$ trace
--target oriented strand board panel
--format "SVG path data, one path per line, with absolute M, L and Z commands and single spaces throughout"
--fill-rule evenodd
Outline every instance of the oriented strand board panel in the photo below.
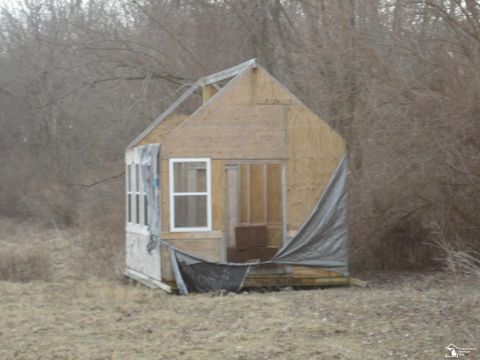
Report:
M 265 179 L 266 172 L 266 168 L 264 164 L 250 164 L 250 206 L 251 216 L 250 223 L 255 224 L 262 224 L 266 223 L 266 218 L 265 207 L 266 203 L 265 199 L 266 177 Z
M 212 178 L 211 183 L 211 187 L 212 195 L 211 193 L 212 205 L 212 226 L 213 230 L 218 230 L 223 231 L 224 229 L 225 211 L 224 207 L 225 203 L 225 165 L 224 161 L 220 160 L 211 160 L 211 174 Z
M 253 70 L 249 70 L 234 78 L 223 87 L 220 94 L 216 95 L 214 102 L 217 103 L 221 103 L 223 107 L 223 105 L 248 105 L 253 104 L 253 95 L 254 75 L 255 75 Z
M 251 70 L 234 79 L 169 134 L 162 143 L 161 158 L 178 157 L 210 157 L 216 159 L 286 159 L 285 133 L 286 129 L 286 106 L 281 104 L 261 105 L 251 103 L 254 76 Z
M 167 134 L 169 133 L 186 119 L 188 115 L 180 114 L 172 114 L 166 118 L 156 127 L 149 133 L 146 136 L 138 145 L 143 145 L 151 143 L 161 143 Z
M 254 102 L 257 104 L 292 104 L 299 103 L 297 99 L 288 92 L 285 87 L 281 84 L 266 71 L 262 68 L 258 68 L 254 70 L 253 82 Z
M 303 223 L 319 199 L 321 194 L 339 163 L 346 150 L 345 140 L 335 132 L 323 121 L 302 104 L 289 107 L 287 115 L 287 147 L 288 159 L 286 163 L 287 199 L 287 230 L 297 230 Z
M 276 225 L 278 224 L 273 225 L 269 224 L 267 225 L 268 241 L 268 246 L 271 246 L 279 248 L 282 246 L 282 229 L 281 224 Z
M 282 214 L 282 201 L 281 178 L 281 164 L 268 164 L 267 173 L 267 190 L 268 194 L 267 199 L 268 208 L 267 211 L 268 217 L 267 222 L 270 224 L 280 224 L 282 220 L 281 218 Z
M 162 160 L 160 163 L 160 174 L 161 182 L 160 186 L 161 190 L 161 212 L 160 210 L 161 216 L 161 231 L 170 231 L 170 220 L 169 197 L 169 167 L 168 160 Z
M 173 246 L 190 254 L 210 261 L 220 261 L 221 253 L 222 237 L 212 238 L 177 239 L 170 239 L 168 235 L 163 238 L 170 242 Z M 168 248 L 164 245 L 162 245 L 161 259 L 162 275 L 162 279 L 168 281 L 174 281 L 169 257 Z
M 207 102 L 217 91 L 213 85 L 205 85 L 203 86 L 202 87 L 202 93 L 203 103 Z
M 322 277 L 338 277 L 343 275 L 340 273 L 323 269 L 314 267 L 293 266 L 293 277 L 295 278 Z
M 285 159 L 286 155 L 285 138 L 286 122 L 284 105 L 226 105 L 222 107 L 215 105 L 198 111 L 169 134 L 162 144 L 161 158 L 178 157 L 210 157 L 216 159 Z
M 240 223 L 250 223 L 250 209 L 249 180 L 250 182 L 249 169 L 250 169 L 248 164 L 241 164 L 240 167 L 240 184 L 239 189 L 240 195 L 239 193 L 240 201 Z

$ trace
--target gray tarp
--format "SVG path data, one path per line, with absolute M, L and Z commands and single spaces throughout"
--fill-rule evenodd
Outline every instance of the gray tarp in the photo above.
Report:
M 295 237 L 281 248 L 272 260 L 262 263 L 272 263 L 319 267 L 340 272 L 348 276 L 348 233 L 347 210 L 347 184 L 348 162 L 346 154 L 334 173 L 316 206 Z M 200 259 L 182 252 L 167 243 L 169 248 L 170 258 L 178 289 L 181 294 L 186 294 L 193 290 L 201 292 L 224 289 L 237 291 L 241 288 L 252 264 L 215 263 Z
M 160 225 L 159 202 L 159 190 L 158 163 L 157 158 L 158 160 L 159 144 L 149 144 L 141 147 L 140 160 L 140 165 L 142 178 L 145 189 L 145 192 L 147 196 L 149 220 L 148 222 L 149 240 L 147 246 L 147 250 L 149 254 L 160 245 Z
M 296 235 L 280 249 L 271 261 L 275 263 L 309 266 L 315 266 L 340 272 L 348 276 L 348 233 L 347 210 L 348 206 L 347 197 L 347 183 L 348 163 L 346 155 L 332 176 L 319 201 L 307 220 Z

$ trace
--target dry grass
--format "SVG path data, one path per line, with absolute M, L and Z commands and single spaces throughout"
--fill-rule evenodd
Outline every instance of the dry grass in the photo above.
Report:
M 25 282 L 39 280 L 49 281 L 82 280 L 92 277 L 113 278 L 120 278 L 121 268 L 123 261 L 123 237 L 105 232 L 77 228 L 57 229 L 38 224 L 33 224 L 0 217 L 0 280 L 17 281 Z
M 235 359 L 376 359 L 393 358 L 438 359 L 444 356 L 443 348 L 452 342 L 460 346 L 478 346 L 480 318 L 478 284 L 466 277 L 459 283 L 438 274 L 399 276 L 391 274 L 382 278 L 372 278 L 368 288 L 333 288 L 321 290 L 239 294 L 216 297 L 206 294 L 184 297 L 165 295 L 161 292 L 114 282 L 94 280 L 78 282 L 42 283 L 0 283 L 0 305 L 2 312 L 0 319 L 0 358 L 5 359 Z
M 112 269 L 121 264 L 121 252 L 103 262 L 89 252 L 100 248 L 102 256 L 114 253 L 117 239 L 113 238 L 102 243 L 95 243 L 96 238 L 77 230 L 57 230 L 0 219 L 2 231 L 0 261 L 3 269 L 8 269 L 6 259 L 13 268 L 26 269 L 7 276 L 10 281 L 0 281 L 0 359 L 295 359 L 368 359 L 401 358 L 438 359 L 444 357 L 443 348 L 451 343 L 461 346 L 478 347 L 480 312 L 479 278 L 458 273 L 450 275 L 440 273 L 420 274 L 365 273 L 359 277 L 370 282 L 367 288 L 331 288 L 323 290 L 289 291 L 218 296 L 204 294 L 185 297 L 166 295 L 159 290 L 154 291 L 122 282 Z M 22 256 L 27 253 L 37 254 L 45 269 L 30 265 Z

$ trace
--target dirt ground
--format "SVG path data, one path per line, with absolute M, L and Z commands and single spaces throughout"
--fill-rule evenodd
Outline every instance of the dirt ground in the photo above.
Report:
M 170 295 L 117 281 L 100 280 L 20 283 L 0 282 L 0 359 L 294 359 L 381 359 L 385 358 L 438 359 L 445 357 L 444 347 L 452 343 L 461 347 L 480 347 L 480 296 L 478 279 L 433 273 L 428 275 L 410 274 L 361 275 L 370 284 L 366 287 L 334 288 L 310 290 L 218 295 L 204 294 L 184 297 Z M 469 358 L 480 358 L 479 352 L 470 354 Z

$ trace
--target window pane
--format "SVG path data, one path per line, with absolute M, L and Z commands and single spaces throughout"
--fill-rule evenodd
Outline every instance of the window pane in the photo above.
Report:
M 148 196 L 144 195 L 144 225 L 148 225 L 148 202 L 147 197 Z
M 180 162 L 178 163 L 174 163 L 174 192 L 207 192 L 206 179 L 206 162 Z
M 207 227 L 207 195 L 189 195 L 187 196 L 174 196 L 175 228 L 190 227 Z
M 132 213 L 131 194 L 128 194 L 127 197 L 127 204 L 128 218 L 128 222 L 131 223 L 132 221 Z
M 136 192 L 139 192 L 139 183 L 140 185 L 139 176 L 140 176 L 139 171 L 139 164 L 135 164 L 135 188 Z M 138 207 L 137 208 L 138 210 Z
M 127 191 L 131 192 L 131 166 L 132 165 L 128 164 L 127 169 Z
M 136 223 L 139 224 L 140 224 L 140 195 L 138 194 L 136 194 L 136 208 L 135 206 L 136 212 Z

